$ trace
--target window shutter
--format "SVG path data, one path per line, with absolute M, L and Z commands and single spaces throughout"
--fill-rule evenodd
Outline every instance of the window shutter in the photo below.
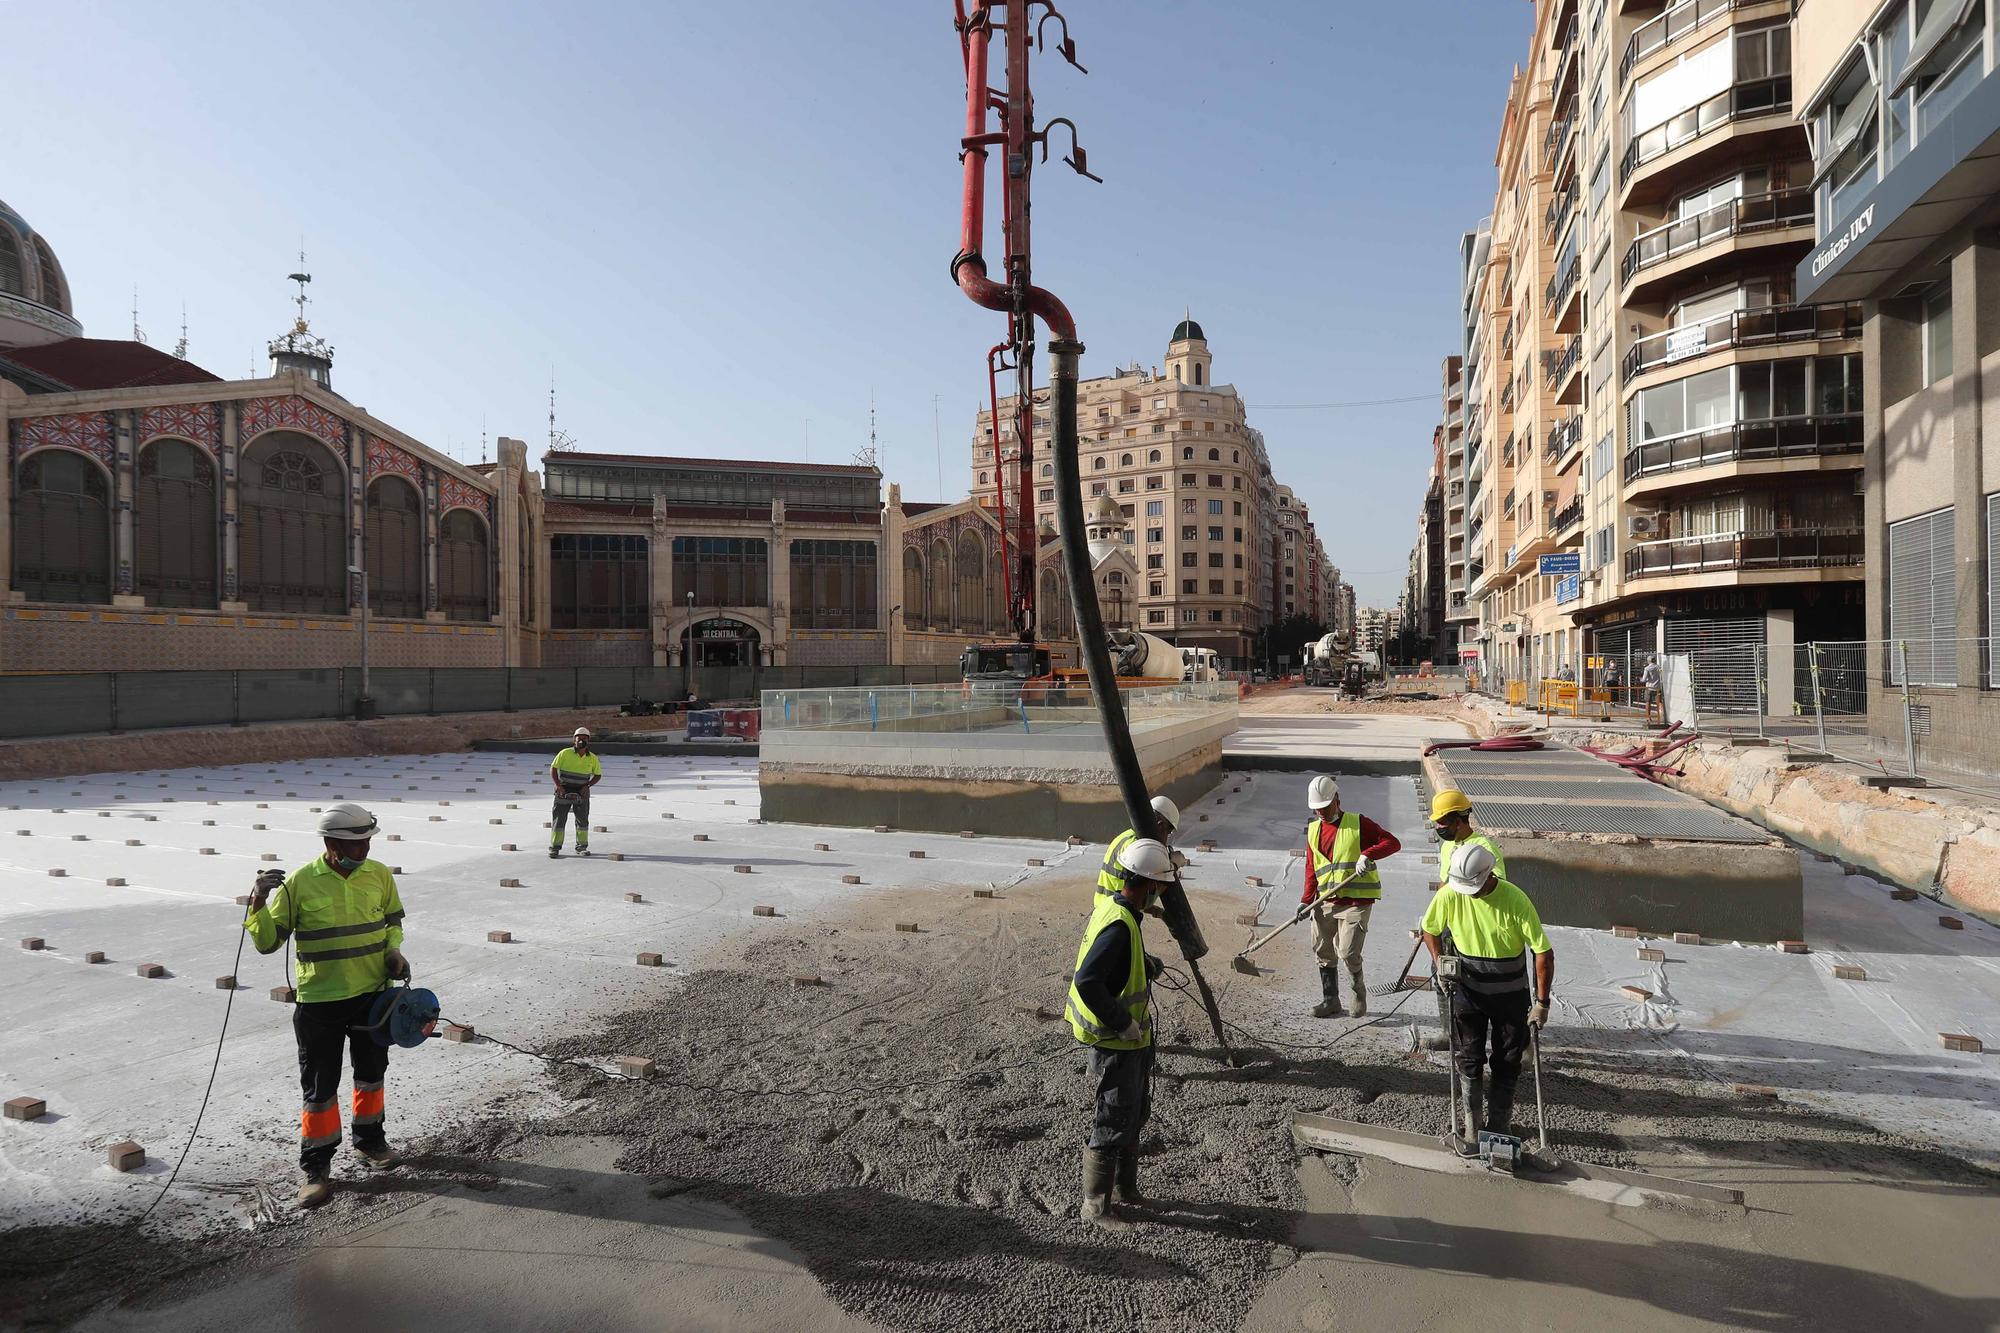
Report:
M 1907 641 L 1910 683 L 1921 685 L 1953 685 L 1957 684 L 1955 510 L 1947 508 L 1890 525 L 1890 608 L 1889 683 L 1903 684 L 1901 643 Z

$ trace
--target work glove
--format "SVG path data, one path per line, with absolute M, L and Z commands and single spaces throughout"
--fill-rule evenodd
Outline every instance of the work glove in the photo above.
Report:
M 1454 994 L 1457 988 L 1457 979 L 1434 971 L 1433 976 L 1433 985 L 1440 992 L 1448 996 Z
M 1190 864 L 1189 859 L 1181 852 L 1173 849 L 1170 853 L 1171 864 L 1177 869 L 1184 868 Z
M 1364 854 L 1358 856 L 1354 868 L 1354 874 L 1356 878 L 1367 875 L 1376 868 L 1375 860 Z
M 410 969 L 406 959 L 399 950 L 391 948 L 386 951 L 386 958 L 387 976 L 393 980 L 400 980 L 406 978 L 410 975 Z
M 1145 969 L 1147 980 L 1150 982 L 1157 979 L 1164 967 L 1162 960 L 1155 956 L 1149 954 L 1145 956 Z
M 1537 1001 L 1532 1004 L 1528 1014 L 1527 1021 L 1530 1026 L 1538 1031 L 1543 1028 L 1546 1023 L 1549 1012 L 1547 1002 Z
M 270 894 L 283 884 L 285 877 L 284 872 L 277 870 L 264 870 L 257 875 L 251 898 L 250 906 L 255 910 L 260 910 L 265 906 Z
M 1130 1019 L 1124 1028 L 1120 1031 L 1119 1036 L 1122 1040 L 1131 1041 L 1139 1041 L 1143 1035 L 1143 1030 L 1136 1019 Z

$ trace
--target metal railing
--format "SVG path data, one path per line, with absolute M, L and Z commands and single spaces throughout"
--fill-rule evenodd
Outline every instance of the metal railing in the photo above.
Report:
M 883 731 L 912 733 L 1017 731 L 1033 733 L 1088 728 L 1093 734 L 1100 730 L 1100 719 L 1087 684 L 1080 682 L 963 681 L 945 685 L 766 690 L 761 697 L 761 733 L 820 731 Z M 1235 707 L 1241 684 L 1233 679 L 1139 687 L 1120 691 L 1127 716 L 1134 726 Z
M 1637 273 L 1727 237 L 1814 224 L 1814 203 L 1811 189 L 1798 187 L 1729 199 L 1693 214 L 1645 231 L 1635 237 L 1621 261 L 1621 283 L 1629 283 Z
M 1570 184 L 1555 196 L 1545 210 L 1544 221 L 1544 241 L 1552 247 L 1561 233 L 1563 224 L 1572 216 L 1580 185 L 1573 179 Z
M 1570 336 L 1565 347 L 1558 349 L 1551 349 L 1543 352 L 1547 390 L 1554 391 L 1564 384 L 1577 369 L 1581 361 L 1582 339 L 1579 333 Z
M 1564 266 L 1551 280 L 1545 290 L 1545 316 L 1553 320 L 1563 304 L 1579 285 L 1581 256 L 1573 255 Z
M 1995 668 L 2000 639 L 1936 638 L 1808 643 L 1797 645 L 1793 670 L 1797 702 L 1792 720 L 1778 728 L 1789 741 L 1889 772 L 1986 794 L 2000 794 L 2000 732 L 1950 722 L 1938 712 L 1949 712 L 1959 690 L 1981 681 L 1987 689 L 2000 688 Z
M 1624 455 L 1623 476 L 1627 483 L 1644 476 L 1723 463 L 1801 457 L 1828 457 L 1862 453 L 1862 416 L 1856 413 L 1736 423 L 1725 427 L 1642 444 Z
M 1825 568 L 1860 565 L 1863 557 L 1862 528 L 1857 527 L 1817 527 L 1664 539 L 1638 544 L 1625 552 L 1624 571 L 1627 579 L 1707 571 L 1785 568 Z
M 1563 457 L 1570 448 L 1580 443 L 1582 435 L 1582 420 L 1580 416 L 1570 416 L 1556 420 L 1551 426 L 1545 440 L 1545 459 L 1552 463 Z
M 1553 171 L 1574 139 L 1574 102 L 1566 109 L 1571 113 L 1551 123 L 1543 141 L 1543 170 L 1548 173 Z
M 1666 10 L 1635 29 L 1627 44 L 1620 63 L 1618 81 L 1621 88 L 1627 81 L 1636 62 L 1685 38 L 1723 14 L 1766 0 L 1679 0 Z
M 1790 112 L 1793 86 L 1789 73 L 1741 82 L 1633 138 L 1621 159 L 1620 180 L 1626 183 L 1637 168 L 1687 144 L 1711 130 L 1733 121 Z
M 1555 510 L 1548 529 L 1552 535 L 1559 537 L 1569 529 L 1578 525 L 1583 521 L 1583 497 L 1580 492 L 1570 502 Z
M 1796 342 L 1857 339 L 1861 336 L 1862 308 L 1859 302 L 1835 304 L 1796 304 L 1730 311 L 1706 321 L 1673 328 L 1635 341 L 1628 349 L 1623 362 L 1623 379 L 1627 381 L 1642 373 L 1715 351 Z

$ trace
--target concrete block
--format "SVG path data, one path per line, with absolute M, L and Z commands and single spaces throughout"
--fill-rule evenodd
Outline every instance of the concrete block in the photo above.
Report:
M 135 970 L 138 977 L 149 979 L 156 979 L 166 977 L 167 971 L 164 966 L 156 963 L 140 963 Z
M 1675 932 L 1672 941 L 1676 944 L 1698 946 L 1702 944 L 1702 936 L 1695 932 Z
M 926 855 L 925 851 L 921 849 L 910 849 L 907 854 L 910 859 L 925 859 Z
M 203 847 L 199 849 L 199 855 L 210 856 L 218 854 L 215 848 L 209 847 Z
M 985 889 L 973 889 L 973 897 L 980 898 L 991 899 L 997 896 L 995 890 L 989 888 Z
M 675 818 L 674 814 L 670 812 L 663 812 L 660 817 L 663 819 L 671 820 Z
M 753 915 L 760 917 L 776 917 L 776 910 L 774 906 L 760 904 L 753 906 Z
M 225 990 L 233 990 L 237 988 L 237 979 L 232 974 L 216 978 L 215 988 Z
M 637 965 L 643 967 L 659 967 L 663 965 L 663 956 L 657 953 L 642 952 L 637 955 Z
M 1836 964 L 1832 970 L 1833 976 L 1837 979 L 1856 981 L 1866 980 L 1865 968 L 1855 965 Z
M 1214 839 L 1204 839 L 1199 841 L 1197 849 L 1204 852 L 1210 852 L 1215 850 L 1217 845 Z
M 503 930 L 494 930 L 487 933 L 487 941 L 493 943 L 510 943 L 512 939 L 511 932 Z
M 4 1105 L 4 1118 L 9 1120 L 32 1121 L 47 1113 L 45 1100 L 26 1096 L 9 1099 Z
M 753 817 L 746 821 L 749 825 L 756 826 L 761 826 L 765 822 L 760 818 Z
M 488 820 L 489 825 L 501 825 L 505 822 L 501 818 L 493 817 Z
M 1613 934 L 1615 938 L 1630 939 L 1636 939 L 1639 933 L 1636 927 L 1619 925 L 1613 927 Z
M 1638 961 L 1649 962 L 1665 962 L 1665 955 L 1663 949 L 1648 947 L 1641 947 L 1636 950 Z
M 25 937 L 20 940 L 20 947 L 25 950 L 32 951 L 39 951 L 45 949 L 45 940 L 41 937 Z
M 517 845 L 512 843 L 502 843 L 499 848 L 504 852 L 514 852 L 518 851 Z
M 858 885 L 862 882 L 860 875 L 843 875 L 841 881 L 843 885 Z
M 917 923 L 912 923 L 900 922 L 895 924 L 895 931 L 902 933 L 919 933 L 919 927 Z
M 1198 822 L 1208 822 L 1209 817 L 1206 813 L 1198 815 Z
M 102 951 L 89 951 L 84 954 L 84 961 L 88 964 L 100 964 L 106 961 L 106 954 Z
M 614 862 L 623 862 L 625 859 L 625 854 L 618 852 L 613 852 L 608 854 L 608 859 Z
M 1789 954 L 1804 954 L 1809 951 L 1805 942 L 1797 940 L 1779 940 L 1778 944 L 1782 952 Z
M 27 829 L 18 829 L 15 831 L 17 836 L 27 837 L 32 836 L 32 831 Z
M 1979 1038 L 1966 1034 L 1939 1033 L 1940 1046 L 1949 1051 L 1977 1054 L 1983 1053 L 1983 1043 Z
M 1026 863 L 1027 867 L 1043 867 L 1045 863 L 1043 858 L 1027 858 Z
M 115 1169 L 124 1172 L 136 1170 L 145 1165 L 146 1155 L 141 1145 L 131 1140 L 112 1145 L 107 1151 L 107 1163 Z
M 1961 919 L 1951 916 L 1939 916 L 1939 925 L 1943 928 L 1949 930 L 1963 930 L 1963 924 Z
M 603 833 L 608 832 L 607 826 L 597 825 L 598 826 L 593 826 L 592 831 L 596 833 Z
M 815 843 L 812 849 L 818 852 L 828 852 L 832 849 L 829 844 L 821 843 Z
M 753 873 L 753 866 L 746 864 L 737 864 L 732 867 L 734 873 L 743 874 L 749 874 Z
M 434 814 L 427 816 L 427 822 L 444 822 L 444 816 Z M 390 835 L 388 840 L 395 841 L 401 840 L 395 835 Z
M 1070 847 L 1075 847 L 1083 845 L 1084 839 L 1076 835 L 1070 835 L 1066 840 L 1066 845 Z
M 724 806 L 734 806 L 736 803 L 735 799 L 731 798 L 725 798 L 723 802 Z
M 1254 913 L 1238 914 L 1234 919 L 1236 924 L 1256 927 L 1259 923 L 1259 915 Z
M 969 839 L 977 837 L 975 830 L 965 829 L 960 831 L 961 838 Z
M 70 840 L 74 842 L 85 842 L 89 840 L 88 836 L 83 834 L 72 834 Z
M 631 1056 L 619 1056 L 616 1061 L 619 1072 L 628 1078 L 645 1079 L 653 1077 L 656 1071 L 656 1065 L 653 1060 Z
M 1902 901 L 1915 901 L 1920 895 L 1917 890 L 1899 887 L 1890 891 L 1890 896 L 1893 900 Z
M 276 987 L 269 990 L 269 998 L 274 1001 L 290 1004 L 295 1002 L 295 991 L 289 987 Z
M 212 819 L 206 819 L 201 821 L 202 826 L 207 827 L 213 827 L 216 825 L 216 821 Z
M 816 975 L 796 975 L 791 979 L 795 987 L 816 987 L 824 984 L 823 979 Z
M 872 831 L 876 833 L 886 833 L 891 830 L 887 824 L 878 824 L 873 826 Z
M 1247 886 L 1254 887 L 1265 887 L 1265 881 L 1259 876 L 1247 876 L 1245 881 Z
M 253 823 L 251 827 L 253 831 L 267 831 L 267 825 L 260 823 Z
M 1770 1086 L 1744 1083 L 1732 1083 L 1731 1090 L 1735 1095 L 1749 1099 L 1777 1101 L 1779 1095 L 1776 1089 Z
M 402 840 L 402 836 L 398 833 L 389 833 L 385 835 L 386 841 L 393 842 L 397 842 Z M 438 821 L 441 817 L 435 816 L 431 816 L 432 821 Z
M 474 1027 L 445 1023 L 439 1034 L 443 1039 L 457 1043 L 469 1043 L 475 1040 L 476 1032 Z
M 706 842 L 710 841 L 709 835 L 701 833 L 692 835 L 692 840 L 696 842 Z
M 57 867 L 48 869 L 48 875 L 52 877 L 67 877 L 67 871 L 63 868 Z
M 521 882 L 518 878 L 501 878 L 499 881 L 499 887 L 517 888 L 522 887 Z
M 1642 1003 L 1653 998 L 1653 992 L 1635 985 L 1625 985 L 1620 988 L 1622 993 L 1628 998 Z

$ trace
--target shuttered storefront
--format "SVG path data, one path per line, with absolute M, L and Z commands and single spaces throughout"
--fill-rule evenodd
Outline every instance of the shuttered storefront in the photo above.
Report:
M 1902 684 L 1900 644 L 1907 642 L 1910 683 L 1920 685 L 1957 685 L 1955 510 L 1949 507 L 1889 525 L 1889 671 L 1891 684 Z
M 1694 699 L 1697 712 L 1757 714 L 1763 698 L 1760 673 L 1766 637 L 1766 619 L 1762 611 L 1724 617 L 1667 619 L 1665 630 L 1665 652 L 1670 655 L 1688 654 L 1693 681 Z
M 1647 621 L 1594 632 L 1591 652 L 1606 659 L 1616 669 L 1617 691 L 1613 699 L 1621 704 L 1630 699 L 1639 701 L 1643 697 L 1633 693 L 1648 657 L 1654 653 L 1657 640 L 1657 621 Z

